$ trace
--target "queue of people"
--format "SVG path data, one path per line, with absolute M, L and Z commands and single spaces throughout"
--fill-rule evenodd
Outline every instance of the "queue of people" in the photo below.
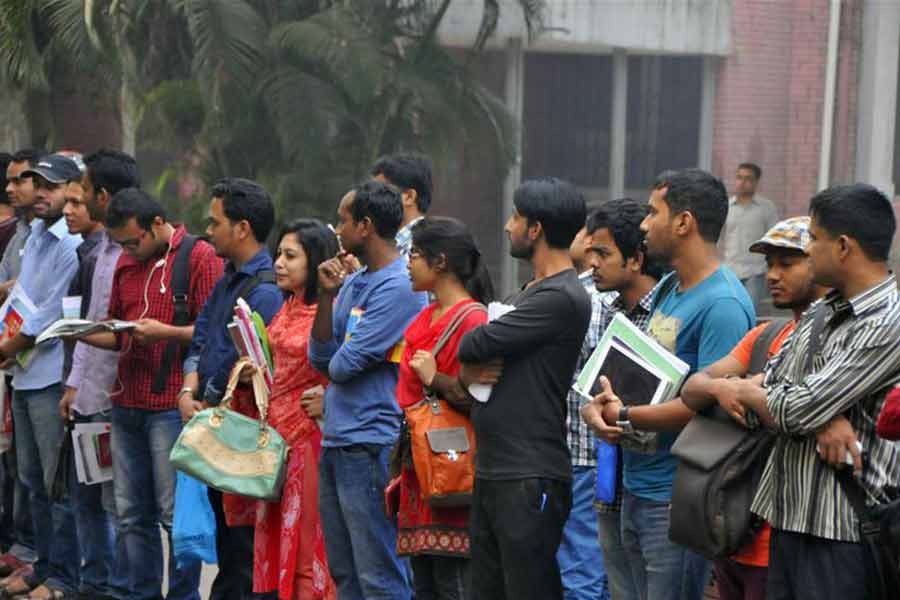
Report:
M 87 155 L 23 150 L 7 157 L 7 211 L 0 205 L 0 295 L 27 297 L 35 307 L 0 341 L 12 442 L 3 456 L 1 592 L 5 598 L 199 599 L 201 563 L 174 559 L 172 542 L 177 476 L 169 456 L 186 423 L 213 406 L 260 418 L 249 370 L 232 392 L 241 354 L 228 327 L 240 298 L 264 322 L 274 366 L 265 418 L 289 446 L 280 497 L 272 502 L 220 491 L 209 481 L 219 569 L 211 588 L 212 599 L 625 600 L 700 600 L 714 577 L 722 599 L 874 598 L 871 560 L 847 486 L 857 485 L 871 505 L 890 503 L 900 482 L 900 448 L 889 440 L 900 412 L 900 301 L 887 261 L 896 221 L 886 196 L 866 184 L 830 187 L 811 198 L 809 215 L 776 222 L 766 208 L 762 235 L 744 241 L 748 270 L 737 275 L 720 258 L 720 233 L 727 232 L 730 258 L 744 217 L 769 206 L 753 195 L 761 170 L 748 162 L 738 170 L 749 179 L 731 201 L 721 180 L 698 168 L 662 172 L 648 191 L 649 201 L 617 198 L 590 210 L 574 185 L 554 177 L 530 179 L 517 188 L 505 228 L 511 255 L 531 266 L 531 279 L 507 299 L 497 298 L 477 240 L 463 221 L 428 214 L 434 193 L 430 161 L 408 152 L 384 157 L 337 202 L 334 228 L 314 218 L 289 221 L 272 236 L 277 219 L 270 194 L 256 181 L 228 177 L 211 187 L 203 237 L 171 221 L 162 205 L 142 188 L 135 158 L 109 149 Z M 716 408 L 746 431 L 768 430 L 773 441 L 746 512 L 754 516 L 742 548 L 729 556 L 710 556 L 669 539 L 680 461 L 672 446 L 687 424 Z M 598 395 L 587 399 L 571 388 L 616 314 L 624 317 L 689 366 L 689 377 L 674 399 L 660 404 L 622 402 L 615 382 L 602 377 Z M 64 449 L 74 426 L 108 423 L 112 478 L 103 484 L 79 482 L 75 456 Z M 131 321 L 129 328 L 36 343 L 36 338 L 64 314 L 64 304 L 82 319 Z M 758 278 L 763 277 L 775 307 L 790 311 L 790 319 L 758 324 Z M 595 484 L 604 475 L 616 482 L 614 498 L 596 499 Z M 616 461 L 598 461 L 597 440 L 615 448 Z M 423 412 L 445 423 L 429 430 Z

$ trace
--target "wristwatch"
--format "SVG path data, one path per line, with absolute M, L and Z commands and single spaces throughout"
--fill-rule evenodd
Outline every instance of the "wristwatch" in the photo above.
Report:
M 190 387 L 184 386 L 186 387 L 181 388 L 177 396 L 179 398 L 185 394 L 190 393 L 193 397 L 195 394 L 194 390 Z
M 634 428 L 629 417 L 629 406 L 622 406 L 619 410 L 618 417 L 616 421 L 616 426 L 622 428 L 625 433 L 634 433 Z

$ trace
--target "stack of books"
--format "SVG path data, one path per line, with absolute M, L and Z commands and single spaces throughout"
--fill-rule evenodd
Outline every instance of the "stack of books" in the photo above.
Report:
M 249 357 L 257 367 L 261 369 L 269 391 L 272 391 L 274 368 L 265 325 L 261 316 L 252 310 L 243 298 L 239 298 L 234 309 L 234 316 L 227 328 L 240 357 Z

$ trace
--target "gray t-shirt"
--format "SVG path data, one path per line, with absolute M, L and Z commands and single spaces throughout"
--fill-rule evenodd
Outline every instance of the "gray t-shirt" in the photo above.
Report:
M 16 227 L 16 231 L 10 240 L 6 248 L 0 261 L 0 283 L 4 283 L 13 279 L 17 279 L 21 268 L 22 254 L 26 242 L 31 232 L 31 228 L 24 218 L 20 218 L 17 223 Z
M 749 252 L 749 246 L 764 236 L 766 232 L 778 222 L 779 218 L 778 210 L 772 201 L 758 194 L 748 203 L 740 203 L 735 196 L 730 197 L 727 219 L 720 237 L 720 246 L 723 251 L 724 262 L 741 280 L 765 273 L 766 269 L 765 257 L 761 254 Z

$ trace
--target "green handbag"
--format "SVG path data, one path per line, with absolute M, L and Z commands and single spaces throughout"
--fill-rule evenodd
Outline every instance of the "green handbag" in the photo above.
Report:
M 215 489 L 247 497 L 270 501 L 280 499 L 286 469 L 289 447 L 279 433 L 267 424 L 268 402 L 268 389 L 260 372 L 248 358 L 242 358 L 233 367 L 224 397 L 220 405 L 200 411 L 186 424 L 171 450 L 170 459 L 175 468 Z M 260 416 L 259 420 L 254 420 L 229 408 L 241 371 L 248 365 L 254 366 L 255 371 L 252 380 L 255 399 Z

